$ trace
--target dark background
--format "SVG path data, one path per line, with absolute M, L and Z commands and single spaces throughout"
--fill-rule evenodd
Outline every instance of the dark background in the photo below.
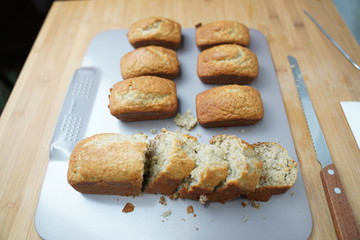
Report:
M 1 1 L 0 6 L 0 86 L 0 115 L 25 61 L 28 55 L 48 12 L 49 8 L 51 7 L 52 1 L 44 0 L 18 0 L 14 1 Z

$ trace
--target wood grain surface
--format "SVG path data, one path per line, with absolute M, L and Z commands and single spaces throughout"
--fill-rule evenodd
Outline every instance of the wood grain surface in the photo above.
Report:
M 360 101 L 360 72 L 354 68 L 322 34 L 302 11 L 307 10 L 325 29 L 353 58 L 356 62 L 360 64 L 360 47 L 349 31 L 330 0 L 299 0 L 295 1 L 283 0 L 231 0 L 148 0 L 95 0 L 93 1 L 66 1 L 54 2 L 23 68 L 0 120 L 0 239 L 38 239 L 34 224 L 34 216 L 49 157 L 49 146 L 57 119 L 66 91 L 75 69 L 79 67 L 86 50 L 93 37 L 101 31 L 128 28 L 130 24 L 140 19 L 151 16 L 161 16 L 173 19 L 181 23 L 183 27 L 192 27 L 198 23 L 226 19 L 239 21 L 264 33 L 268 40 L 272 54 L 295 144 L 313 217 L 313 230 L 310 239 L 337 239 L 319 174 L 321 168 L 317 161 L 297 94 L 287 56 L 291 55 L 297 58 L 316 112 L 354 214 L 358 227 L 360 222 L 360 152 L 342 111 L 339 101 Z

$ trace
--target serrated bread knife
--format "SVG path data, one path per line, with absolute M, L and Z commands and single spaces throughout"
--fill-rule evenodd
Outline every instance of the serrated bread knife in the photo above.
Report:
M 338 237 L 338 239 L 360 239 L 360 233 L 350 205 L 347 198 L 335 165 L 332 161 L 331 155 L 328 148 L 310 98 L 297 61 L 294 57 L 288 55 L 288 58 L 295 82 L 298 93 L 303 109 L 317 157 L 317 159 L 320 163 L 322 167 L 320 174 L 325 193 L 335 229 Z

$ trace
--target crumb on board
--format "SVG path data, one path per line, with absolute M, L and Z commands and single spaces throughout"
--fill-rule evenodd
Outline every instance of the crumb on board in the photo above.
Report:
M 193 217 L 196 217 L 197 215 L 198 214 L 194 214 Z
M 197 135 L 200 139 L 202 136 L 199 132 Z
M 200 230 L 198 229 L 200 228 L 196 227 L 196 231 Z
M 155 134 L 157 133 L 157 130 L 155 129 L 150 129 L 150 133 Z
M 291 192 L 290 195 L 290 196 L 294 196 L 295 194 L 295 192 Z
M 266 217 L 262 217 L 262 220 L 266 220 Z
M 212 220 L 211 218 L 210 222 L 214 222 L 213 218 Z
M 205 195 L 200 195 L 199 200 L 200 203 L 204 204 L 208 201 L 208 197 Z
M 239 132 L 241 132 L 241 134 L 245 134 L 246 132 L 247 131 L 243 129 Z
M 172 193 L 169 197 L 171 200 L 175 200 L 178 199 L 179 195 L 179 193 L 177 192 Z
M 242 219 L 242 220 L 245 224 L 248 220 L 248 216 L 244 216 Z
M 247 203 L 243 201 L 241 204 L 242 204 L 242 207 L 246 207 L 247 205 Z
M 178 113 L 174 119 L 175 124 L 182 128 L 185 128 L 186 130 L 190 130 L 194 128 L 197 124 L 197 119 L 191 114 L 191 110 L 187 110 L 185 114 L 183 115 L 179 113 Z
M 193 214 L 194 212 L 193 206 L 191 205 L 190 204 L 187 208 L 187 214 Z
M 182 218 L 179 220 L 184 222 L 187 221 L 183 218 Z
M 257 208 L 255 209 L 259 209 L 261 207 L 260 203 L 256 203 L 258 202 L 251 200 L 253 201 L 250 201 L 252 207 Z
M 164 206 L 167 206 L 167 202 L 164 196 L 161 196 L 159 200 L 159 203 Z
M 171 210 L 168 210 L 162 213 L 164 214 L 160 215 L 163 217 L 167 217 L 171 215 Z
M 126 213 L 133 212 L 135 208 L 135 207 L 132 203 L 128 202 L 128 204 L 127 202 L 122 211 L 124 213 Z
M 198 28 L 202 26 L 202 23 L 201 22 L 197 24 L 196 23 L 195 28 Z

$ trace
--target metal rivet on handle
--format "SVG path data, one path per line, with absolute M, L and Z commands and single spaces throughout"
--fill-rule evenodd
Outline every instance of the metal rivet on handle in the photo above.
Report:
M 334 188 L 334 192 L 337 194 L 340 194 L 341 193 L 341 189 L 339 188 Z
M 333 175 L 334 175 L 334 170 L 330 169 L 328 169 L 328 174 Z

